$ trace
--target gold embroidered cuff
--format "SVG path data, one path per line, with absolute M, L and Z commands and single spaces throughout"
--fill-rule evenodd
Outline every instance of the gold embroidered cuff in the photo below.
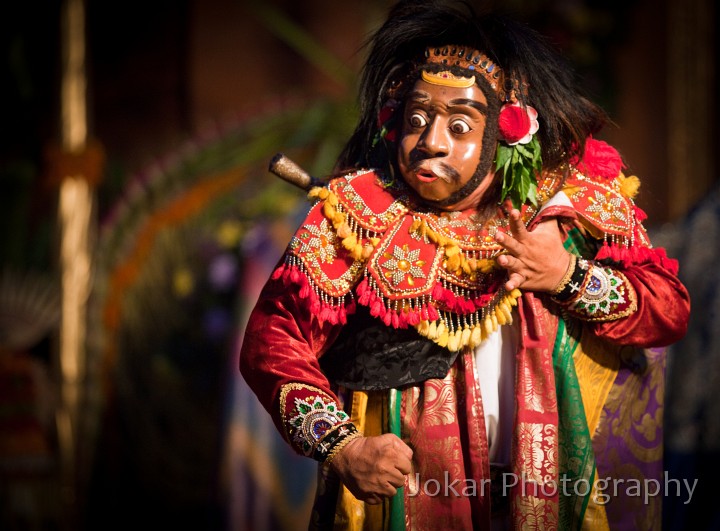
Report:
M 303 454 L 322 462 L 333 447 L 342 440 L 356 431 L 348 415 L 338 407 L 334 397 L 316 387 L 297 382 L 293 382 L 284 385 L 281 389 L 280 398 L 280 413 L 286 436 L 289 442 Z
M 577 261 L 577 257 L 574 253 L 570 253 L 570 260 L 566 271 L 564 275 L 558 284 L 551 292 L 552 295 L 557 295 L 561 293 L 566 287 L 572 278 L 574 272 L 576 267 Z
M 354 431 L 346 436 L 334 445 L 323 462 L 324 466 L 329 466 L 332 461 L 347 444 L 353 440 L 363 436 L 360 432 Z

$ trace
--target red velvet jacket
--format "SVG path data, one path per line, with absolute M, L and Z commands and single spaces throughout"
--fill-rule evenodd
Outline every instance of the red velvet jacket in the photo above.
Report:
M 318 362 L 358 304 L 367 306 L 373 316 L 394 328 L 415 328 L 419 334 L 453 350 L 476 344 L 505 321 L 521 293 L 505 293 L 502 288 L 503 271 L 492 268 L 493 258 L 500 250 L 491 235 L 496 230 L 507 230 L 507 220 L 502 216 L 481 227 L 473 222 L 473 212 L 436 213 L 415 204 L 406 194 L 388 188 L 375 172 L 364 171 L 331 181 L 327 187 L 311 193 L 317 200 L 293 239 L 281 264 L 267 283 L 248 321 L 239 362 L 243 376 L 274 420 L 279 430 L 297 451 L 322 461 L 353 429 Z M 597 273 L 592 279 L 608 285 L 600 305 L 586 295 L 593 288 L 586 283 L 578 296 L 562 303 L 543 293 L 535 296 L 542 304 L 585 322 L 597 336 L 618 344 L 648 347 L 669 345 L 684 336 L 689 315 L 689 296 L 677 277 L 677 262 L 667 258 L 663 250 L 651 247 L 641 223 L 644 215 L 632 202 L 635 177 L 589 177 L 576 171 L 564 182 L 556 175 L 548 175 L 539 185 L 540 209 L 527 208 L 522 212 L 529 228 L 551 216 L 560 219 L 565 230 L 580 233 L 589 245 L 574 251 L 589 260 L 583 264 Z

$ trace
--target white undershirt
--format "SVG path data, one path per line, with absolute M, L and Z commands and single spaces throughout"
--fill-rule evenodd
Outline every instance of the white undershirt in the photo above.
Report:
M 501 326 L 476 348 L 475 355 L 477 380 L 481 391 L 489 450 L 489 462 L 505 465 L 510 464 L 514 417 L 515 413 L 515 358 L 519 344 L 519 326 L 516 312 L 513 312 L 513 323 Z M 540 211 L 552 206 L 573 206 L 565 193 L 559 192 L 544 204 Z
M 476 348 L 475 355 L 477 379 L 481 392 L 489 451 L 489 459 L 491 463 L 497 463 L 506 465 L 510 463 L 515 407 L 515 358 L 519 342 L 519 326 L 516 313 L 513 323 L 501 326 Z

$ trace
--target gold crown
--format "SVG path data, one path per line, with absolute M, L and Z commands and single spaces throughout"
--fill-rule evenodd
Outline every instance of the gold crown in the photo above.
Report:
M 428 47 L 425 51 L 425 64 L 461 68 L 469 73 L 475 72 L 487 80 L 491 88 L 503 98 L 506 91 L 504 84 L 505 78 L 502 69 L 491 60 L 486 54 L 474 49 L 457 45 L 449 45 L 437 47 Z M 475 83 L 475 76 L 459 76 L 454 74 L 449 70 L 442 70 L 438 72 L 430 72 L 422 70 L 422 78 L 427 82 L 441 85 L 466 88 Z
M 474 86 L 476 80 L 475 76 L 468 77 L 455 75 L 448 71 L 442 71 L 434 73 L 423 70 L 421 74 L 422 79 L 429 83 L 439 85 L 463 88 Z

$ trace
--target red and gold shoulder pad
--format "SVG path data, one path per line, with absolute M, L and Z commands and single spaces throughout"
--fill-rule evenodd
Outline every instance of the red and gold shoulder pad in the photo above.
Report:
M 576 170 L 567 180 L 562 190 L 572 204 L 574 209 L 580 217 L 585 227 L 597 238 L 618 237 L 625 239 L 632 239 L 638 228 L 638 221 L 636 217 L 636 208 L 631 196 L 628 192 L 628 180 L 637 181 L 637 177 L 626 177 L 621 173 L 614 179 L 591 178 Z
M 317 200 L 290 242 L 286 255 L 285 265 L 292 269 L 299 269 L 307 279 L 311 288 L 331 297 L 341 299 L 348 295 L 363 274 L 365 262 L 379 239 L 391 223 L 406 213 L 407 209 L 401 200 L 385 188 L 378 174 L 372 171 L 358 171 L 329 181 L 327 187 L 310 190 L 310 197 Z
M 364 229 L 378 233 L 385 232 L 392 221 L 407 212 L 407 198 L 391 192 L 386 186 L 379 175 L 373 171 L 359 171 L 330 181 L 328 188 L 336 197 L 341 209 L 351 219 Z

